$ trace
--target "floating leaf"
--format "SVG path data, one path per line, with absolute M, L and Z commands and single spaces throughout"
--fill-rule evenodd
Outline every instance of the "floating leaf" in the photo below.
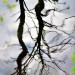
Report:
M 71 58 L 71 60 L 74 64 L 75 62 L 75 55 L 72 55 Z
M 16 6 L 17 5 L 13 4 L 8 7 L 12 10 L 16 7 Z
M 3 0 L 3 4 L 8 4 L 8 0 Z
M 4 20 L 2 16 L 0 16 L 0 22 L 3 22 Z
M 75 54 L 75 49 L 73 52 L 74 56 Z
M 75 73 L 75 66 L 71 68 L 71 70 L 74 74 Z

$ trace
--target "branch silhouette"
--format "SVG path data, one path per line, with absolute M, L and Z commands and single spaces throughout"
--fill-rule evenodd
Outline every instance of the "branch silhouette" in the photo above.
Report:
M 55 16 L 54 12 L 61 12 L 54 8 L 53 9 L 49 9 L 44 13 L 46 14 L 43 14 L 41 13 L 45 6 L 45 1 L 47 1 L 51 3 L 52 5 L 52 1 L 54 3 L 59 1 L 57 0 L 38 0 L 38 2 L 35 6 L 33 10 L 33 11 L 28 8 L 25 2 L 25 0 L 17 0 L 15 1 L 19 1 L 20 9 L 20 18 L 19 16 L 20 21 L 19 26 L 17 32 L 17 34 L 18 40 L 22 48 L 22 52 L 19 55 L 17 59 L 17 66 L 18 64 L 17 70 L 18 68 L 17 72 L 14 72 L 18 74 L 16 75 L 32 75 L 27 72 L 28 69 L 31 70 L 32 70 L 33 75 L 37 75 L 37 70 L 38 72 L 40 64 L 41 62 L 42 66 L 40 70 L 40 74 L 39 72 L 38 75 L 42 75 L 45 69 L 46 70 L 47 72 L 51 70 L 48 69 L 48 71 L 46 69 L 49 68 L 51 68 L 55 69 L 55 67 L 52 67 L 52 65 L 51 66 L 47 63 L 50 63 L 54 65 L 55 66 L 67 75 L 69 75 L 59 66 L 58 62 L 61 63 L 63 63 L 63 61 L 56 58 L 53 58 L 51 54 L 51 53 L 55 53 L 62 52 L 65 50 L 66 50 L 66 46 L 69 45 L 74 45 L 71 43 L 71 39 L 69 37 L 67 38 L 62 39 L 59 43 L 55 43 L 58 41 L 59 41 L 59 37 L 61 33 L 58 32 L 61 32 L 69 36 L 71 34 L 69 34 L 60 28 L 62 28 L 62 26 L 58 26 L 53 24 L 52 21 L 53 23 L 53 19 L 52 17 L 56 17 Z M 22 61 L 23 59 L 27 54 L 28 52 L 29 54 L 27 47 L 29 46 L 26 46 L 22 39 L 23 37 L 23 28 L 24 24 L 25 24 L 28 30 L 26 31 L 30 36 L 30 37 L 34 43 L 34 46 L 31 46 L 32 51 L 31 52 L 29 56 L 24 62 L 22 65 Z M 33 68 L 32 66 L 32 68 L 29 68 L 29 64 L 30 66 L 31 64 L 35 59 L 36 61 L 35 57 L 36 55 L 40 55 L 38 56 L 40 60 L 37 68 L 34 73 Z M 51 17 L 51 22 L 49 24 L 47 21 L 43 20 L 43 16 L 47 17 L 48 15 L 48 13 L 49 15 L 51 11 L 53 11 L 53 15 Z M 30 18 L 32 21 L 34 25 L 33 27 L 29 27 L 31 26 L 27 24 L 29 23 L 25 23 L 25 15 L 26 13 L 26 17 Z M 36 28 L 36 32 L 37 36 L 33 38 L 33 32 L 30 31 L 34 28 L 35 30 Z M 46 34 L 48 37 L 50 33 L 51 34 L 55 34 L 54 38 L 53 36 L 52 38 L 53 39 L 47 39 Z M 72 16 L 67 18 L 66 17 L 63 21 L 63 25 L 62 23 L 63 27 L 65 24 L 65 20 L 69 19 L 70 18 L 74 16 Z M 49 58 L 49 60 L 45 58 L 44 57 L 43 53 L 44 54 Z M 35 21 L 36 23 L 35 19 L 39 22 L 38 23 L 36 26 Z M 44 28 L 46 27 L 50 29 L 49 30 L 45 30 Z M 50 38 L 51 38 L 51 35 L 50 36 Z M 44 47 L 45 49 L 42 48 Z M 50 74 L 45 74 L 48 75 Z M 35 67 L 34 65 L 34 69 Z M 34 11 L 36 12 L 33 12 Z
M 23 32 L 23 28 L 25 21 L 25 13 L 24 4 L 24 0 L 19 0 L 20 8 L 20 18 L 19 16 L 20 21 L 19 26 L 17 32 L 17 36 L 20 44 L 22 48 L 22 51 L 19 55 L 17 59 L 18 70 L 18 74 L 21 75 L 22 67 L 22 62 L 23 58 L 27 55 L 28 51 L 28 50 L 22 39 Z
M 41 15 L 41 12 L 44 8 L 44 1 L 42 0 L 38 0 L 38 3 L 35 7 L 36 16 L 38 21 L 39 27 L 39 31 L 37 39 L 37 45 L 38 43 L 37 49 L 39 50 L 39 54 L 41 59 L 42 64 L 44 64 L 43 58 L 41 52 L 40 45 L 41 47 L 41 38 L 44 25 Z

